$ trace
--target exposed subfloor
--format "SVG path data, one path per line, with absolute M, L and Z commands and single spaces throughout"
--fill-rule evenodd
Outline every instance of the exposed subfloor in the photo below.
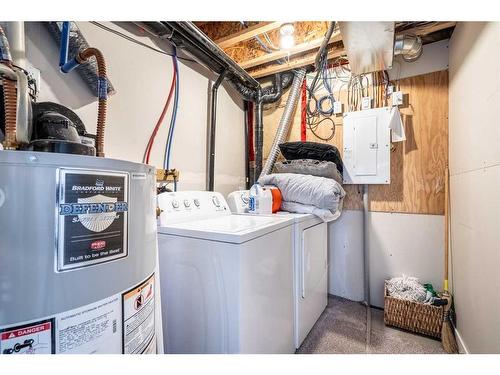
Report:
M 372 309 L 372 323 L 371 344 L 366 346 L 366 309 L 364 305 L 335 296 L 329 296 L 327 307 L 296 353 L 303 354 L 358 354 L 367 353 L 390 354 L 445 354 L 440 341 L 430 338 L 385 326 L 383 320 L 383 311 L 378 309 Z

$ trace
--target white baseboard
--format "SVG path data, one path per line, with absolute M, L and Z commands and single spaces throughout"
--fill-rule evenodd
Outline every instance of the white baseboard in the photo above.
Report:
M 456 340 L 457 338 L 457 342 L 459 349 L 459 353 L 462 354 L 470 354 L 470 353 L 464 341 L 459 332 L 455 326 L 453 326 L 455 334 Z

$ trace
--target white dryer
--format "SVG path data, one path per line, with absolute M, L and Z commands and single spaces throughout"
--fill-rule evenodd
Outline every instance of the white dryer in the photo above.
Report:
M 159 194 L 158 205 L 161 210 L 158 231 L 161 290 L 165 353 L 293 353 L 295 348 L 293 334 L 293 256 L 290 250 L 294 245 L 293 219 L 288 217 L 256 217 L 232 215 L 222 194 L 211 192 L 178 192 Z
M 294 272 L 294 346 L 298 349 L 326 307 L 328 300 L 328 231 L 327 224 L 317 217 L 311 214 L 301 214 L 280 212 L 266 217 L 288 217 L 294 219 L 294 240 L 293 244 L 294 264 L 293 268 Z M 232 192 L 228 197 L 229 204 L 234 213 L 254 217 L 262 217 L 262 215 L 248 214 L 248 190 Z

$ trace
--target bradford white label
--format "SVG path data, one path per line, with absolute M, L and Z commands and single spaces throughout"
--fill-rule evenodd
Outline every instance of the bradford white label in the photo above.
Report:
M 59 271 L 86 266 L 127 256 L 128 212 L 128 175 L 124 173 L 72 170 L 61 169 L 59 181 L 58 224 L 58 258 L 57 267 Z

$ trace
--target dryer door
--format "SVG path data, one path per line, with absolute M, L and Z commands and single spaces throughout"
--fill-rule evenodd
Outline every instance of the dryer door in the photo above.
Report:
M 297 316 L 296 347 L 299 347 L 324 310 L 328 301 L 327 254 L 327 223 L 323 223 L 307 228 L 301 232 L 302 239 L 300 257 L 300 281 Z
M 296 319 L 296 347 L 298 348 L 305 338 L 324 310 L 327 304 L 327 223 L 323 223 L 307 228 L 301 232 L 301 245 L 299 270 L 300 278 L 297 315 Z
M 323 285 L 327 268 L 327 224 L 323 223 L 306 229 L 302 231 L 301 262 L 301 275 L 302 285 L 301 295 L 304 300 L 319 293 L 324 295 L 326 292 L 326 285 Z

